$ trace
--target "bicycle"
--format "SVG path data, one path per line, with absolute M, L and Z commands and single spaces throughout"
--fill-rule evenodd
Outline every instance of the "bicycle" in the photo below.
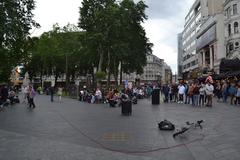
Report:
M 174 138 L 179 135 L 180 135 L 193 128 L 195 128 L 199 127 L 201 130 L 203 128 L 201 124 L 205 121 L 202 120 L 200 120 L 195 123 L 191 123 L 188 121 L 186 122 L 187 126 L 188 127 L 183 127 L 179 130 L 176 130 L 178 131 L 173 134 L 173 138 Z

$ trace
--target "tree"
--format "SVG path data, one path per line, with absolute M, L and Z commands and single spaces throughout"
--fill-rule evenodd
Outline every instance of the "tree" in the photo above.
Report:
M 43 33 L 37 41 L 31 51 L 31 53 L 29 56 L 31 59 L 30 63 L 28 63 L 28 68 L 30 72 L 32 77 L 39 75 L 41 77 L 44 75 L 55 75 L 55 84 L 60 75 L 66 75 L 66 86 L 69 86 L 70 78 L 74 80 L 76 74 L 80 74 L 87 70 L 89 58 L 83 53 L 83 49 L 82 44 L 85 41 L 81 39 L 85 37 L 85 32 L 81 32 L 76 26 L 69 24 L 62 28 L 55 24 L 52 30 L 48 32 Z M 42 82 L 42 77 L 41 80 Z
M 110 80 L 110 75 L 113 74 L 115 78 L 115 82 L 117 82 L 117 76 L 119 72 L 118 66 L 121 64 L 122 68 L 125 73 L 130 73 L 134 72 L 141 73 L 143 72 L 143 68 L 146 64 L 146 54 L 151 54 L 151 50 L 152 44 L 148 42 L 148 40 L 146 37 L 145 31 L 141 25 L 142 22 L 147 19 L 145 12 L 146 6 L 142 0 L 135 4 L 133 0 L 124 0 L 119 3 L 114 0 L 103 0 L 99 1 L 93 0 L 83 0 L 80 10 L 79 27 L 86 31 L 87 38 L 86 47 L 88 50 L 92 52 L 95 57 L 99 59 L 97 63 L 98 69 L 100 71 L 107 69 L 108 73 L 108 85 Z
M 33 16 L 32 12 L 35 7 L 34 0 L 1 0 L 0 5 L 0 45 L 0 80 L 7 81 L 9 77 L 12 68 L 18 64 L 23 61 L 24 56 L 26 52 L 25 44 L 29 35 L 30 35 L 29 31 L 34 27 L 39 27 L 39 25 L 33 20 Z

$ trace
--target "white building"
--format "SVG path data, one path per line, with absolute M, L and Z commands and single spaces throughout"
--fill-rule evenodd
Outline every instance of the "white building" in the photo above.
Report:
M 216 2 L 219 2 L 219 6 L 218 10 L 213 13 L 215 14 L 209 15 L 202 21 L 201 27 L 198 33 L 197 34 L 197 42 L 196 49 L 198 56 L 199 76 L 206 74 L 209 72 L 215 73 L 219 74 L 219 70 L 220 70 L 219 66 L 222 59 L 226 57 L 226 52 L 224 42 L 224 20 L 223 7 L 221 7 L 223 3 L 223 0 L 219 0 Z
M 222 5 L 224 0 L 196 0 L 192 6 L 185 19 L 185 23 L 184 27 L 182 40 L 183 42 L 183 52 L 182 54 L 183 60 L 182 64 L 183 68 L 183 78 L 197 78 L 199 72 L 201 68 L 206 66 L 206 59 L 212 55 L 212 60 L 215 53 L 210 53 L 210 50 L 213 51 L 213 49 L 209 49 L 209 56 L 204 55 L 199 56 L 206 48 L 215 47 L 215 51 L 219 50 L 218 45 L 210 44 L 216 41 L 216 35 L 221 32 L 222 34 L 224 31 L 224 29 L 218 27 L 218 31 L 213 24 L 218 25 L 218 20 L 221 20 L 221 16 L 216 16 L 221 13 L 222 13 L 223 9 Z M 212 61 L 212 64 L 208 64 L 214 68 L 215 62 Z M 215 59 L 218 59 L 222 56 L 218 57 Z
M 179 33 L 178 36 L 177 41 L 178 39 L 178 66 L 177 79 L 182 79 L 183 77 L 182 78 L 183 66 L 182 67 L 183 63 L 182 65 L 183 59 L 183 45 L 182 47 L 183 43 L 182 38 L 182 33 Z
M 224 23 L 225 25 L 225 39 L 226 53 L 226 57 L 229 59 L 239 58 L 240 60 L 240 1 L 238 0 L 226 0 L 224 4 L 225 19 Z
M 142 83 L 155 82 L 160 82 L 165 83 L 165 66 L 166 66 L 163 59 L 161 59 L 156 56 L 151 54 L 152 55 L 147 55 L 147 64 L 144 68 L 143 70 L 143 74 L 141 75 L 137 75 L 136 73 L 126 74 L 124 72 L 122 80 L 134 81 L 139 78 Z

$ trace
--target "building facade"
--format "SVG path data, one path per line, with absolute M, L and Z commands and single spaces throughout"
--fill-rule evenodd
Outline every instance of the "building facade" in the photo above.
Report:
M 208 64 L 214 68 L 214 62 L 212 61 L 209 62 L 209 58 L 214 59 L 213 56 L 214 53 L 210 53 L 210 48 L 205 55 L 199 56 L 199 52 L 200 53 L 204 52 L 207 45 L 213 48 L 211 51 L 218 45 L 210 44 L 215 40 L 211 39 L 207 42 L 205 40 L 207 36 L 211 36 L 216 38 L 216 33 L 217 31 L 215 26 L 211 22 L 218 24 L 217 21 L 222 17 L 217 15 L 223 12 L 223 0 L 196 0 L 192 6 L 185 19 L 185 23 L 184 28 L 182 35 L 182 39 L 183 45 L 182 44 L 183 51 L 182 55 L 183 77 L 185 79 L 197 78 L 199 76 L 199 72 L 201 72 L 202 67 L 207 67 L 206 61 L 212 64 Z M 217 20 L 208 20 L 212 18 Z M 216 47 L 214 51 L 218 51 Z M 224 28 L 222 32 L 224 32 Z M 209 56 L 212 55 L 212 57 Z M 219 32 L 220 34 L 220 29 Z
M 161 59 L 156 56 L 151 54 L 152 55 L 147 55 L 147 64 L 144 68 L 143 70 L 143 74 L 139 75 L 135 74 L 137 73 L 125 74 L 124 72 L 122 79 L 134 82 L 137 80 L 140 80 L 141 83 L 150 83 L 152 82 L 165 83 L 166 78 L 165 77 L 165 71 L 169 72 L 170 66 L 166 71 L 165 68 L 166 66 L 163 59 Z M 168 75 L 167 73 L 166 75 Z
M 238 0 L 226 0 L 224 4 L 224 10 L 225 18 L 224 22 L 225 30 L 225 38 L 226 54 L 226 58 L 228 59 L 232 59 L 236 58 L 240 59 L 240 1 Z
M 197 32 L 196 49 L 198 57 L 198 76 L 205 76 L 209 73 L 215 74 L 213 73 L 219 74 L 219 72 L 220 68 L 219 68 L 221 60 L 226 57 L 226 52 L 224 42 L 224 20 L 223 7 L 218 9 L 218 11 L 211 15 L 208 15 L 203 21 L 201 25 L 201 27 L 198 33 Z M 223 0 L 218 0 L 219 4 L 223 4 Z
M 182 64 L 183 60 L 183 56 L 182 58 L 183 54 L 183 45 L 182 47 L 183 43 L 182 38 L 182 33 L 179 33 L 178 36 L 177 41 L 178 39 L 178 60 L 177 64 L 178 62 L 177 72 L 178 70 L 177 75 L 179 75 L 175 78 L 180 79 L 184 78 L 182 76 L 183 68 L 183 64 L 182 66 L 183 62 Z

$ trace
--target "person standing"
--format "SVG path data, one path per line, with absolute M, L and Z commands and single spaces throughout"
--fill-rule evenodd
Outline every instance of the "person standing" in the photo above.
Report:
M 200 95 L 199 90 L 200 86 L 199 88 L 198 83 L 195 83 L 193 87 L 193 101 L 192 105 L 194 106 L 198 106 L 199 104 L 198 105 L 199 98 L 199 93 Z
M 61 101 L 63 89 L 60 85 L 58 88 L 58 89 L 57 93 L 59 101 L 60 103 Z
M 231 83 L 229 89 L 228 90 L 228 94 L 230 97 L 230 101 L 231 105 L 233 105 L 235 97 L 237 92 L 237 88 L 236 88 L 234 83 Z
M 36 96 L 36 92 L 34 90 L 32 86 L 29 86 L 29 108 L 33 108 L 34 109 L 36 107 L 34 101 L 34 97 Z
M 236 96 L 235 105 L 238 105 L 236 104 L 240 105 L 240 84 L 237 85 L 237 89 Z
M 226 81 L 223 81 L 222 90 L 223 98 L 223 102 L 226 103 L 227 102 L 228 94 L 228 85 Z
M 27 104 L 29 104 L 29 86 L 25 86 L 23 89 L 24 96 L 24 100 L 23 103 L 25 103 L 27 99 Z
M 51 102 L 55 101 L 54 100 L 54 87 L 52 85 L 49 89 L 51 98 Z
M 205 92 L 205 85 L 202 83 L 199 90 L 200 97 L 199 98 L 199 106 L 203 106 L 204 104 L 204 100 L 205 96 L 204 98 Z
M 178 104 L 179 103 L 182 103 L 183 105 L 183 99 L 185 91 L 185 88 L 183 84 L 180 84 L 178 88 L 179 100 Z
M 212 84 L 208 81 L 207 82 L 207 83 L 205 87 L 206 94 L 207 98 L 207 105 L 205 106 L 212 107 L 212 100 L 214 88 Z

